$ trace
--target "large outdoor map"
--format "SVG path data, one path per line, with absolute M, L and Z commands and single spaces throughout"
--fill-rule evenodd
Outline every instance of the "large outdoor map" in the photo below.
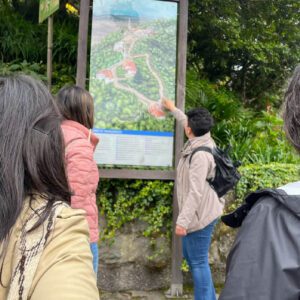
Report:
M 95 0 L 93 10 L 92 46 L 91 51 L 90 90 L 95 100 L 95 133 L 99 135 L 101 140 L 96 155 L 97 163 L 115 165 L 171 166 L 173 159 L 173 131 L 174 123 L 173 118 L 164 111 L 160 101 L 165 97 L 175 100 L 176 80 L 177 15 L 177 4 L 173 2 L 150 0 Z

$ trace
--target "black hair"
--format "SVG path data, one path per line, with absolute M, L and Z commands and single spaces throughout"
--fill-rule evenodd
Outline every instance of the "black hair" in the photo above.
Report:
M 64 163 L 64 146 L 63 137 L 60 125 L 62 119 L 51 95 L 42 83 L 30 77 L 23 75 L 0 77 L 0 135 L 1 139 L 0 148 L 0 243 L 6 239 L 19 216 L 22 209 L 25 198 L 29 197 L 34 202 L 34 194 L 42 194 L 47 202 L 47 206 L 32 230 L 44 222 L 48 216 L 55 201 L 59 200 L 70 203 L 70 193 Z
M 289 83 L 285 93 L 284 100 L 284 110 L 283 114 L 284 124 L 285 131 L 288 138 L 298 152 L 300 152 L 300 64 L 295 69 L 294 73 Z
M 89 129 L 93 128 L 94 122 L 94 102 L 92 97 L 90 93 L 84 89 L 78 86 L 72 86 L 68 87 L 63 87 L 58 93 L 56 98 L 58 107 L 64 119 L 68 120 L 72 120 L 77 122 L 83 125 Z
M 212 128 L 214 124 L 214 121 L 212 116 L 208 110 L 204 108 L 196 108 L 187 112 L 188 121 L 188 125 L 191 129 L 194 135 L 197 137 L 201 136 L 209 132 Z

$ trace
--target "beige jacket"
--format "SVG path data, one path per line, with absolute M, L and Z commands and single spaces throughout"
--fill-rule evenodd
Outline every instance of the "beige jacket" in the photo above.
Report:
M 187 229 L 188 233 L 199 230 L 205 227 L 222 214 L 224 205 L 224 200 L 219 198 L 214 190 L 210 186 L 206 180 L 215 176 L 215 164 L 213 156 L 209 153 L 202 151 L 196 152 L 192 158 L 191 164 L 189 164 L 190 155 L 193 149 L 202 146 L 213 148 L 215 145 L 214 141 L 211 137 L 210 132 L 200 137 L 196 137 L 187 141 L 182 151 L 180 160 L 177 167 L 176 180 L 176 187 L 179 210 L 179 215 L 177 220 L 177 224 Z M 187 126 L 187 117 L 183 112 L 176 108 L 173 112 L 174 117 L 180 122 L 183 127 Z
M 20 300 L 99 300 L 99 294 L 96 284 L 96 277 L 92 265 L 92 257 L 89 244 L 89 234 L 84 212 L 80 210 L 74 210 L 65 204 L 58 202 L 52 216 L 45 221 L 43 226 L 27 234 L 24 230 L 32 220 L 33 211 L 29 206 L 27 200 L 25 206 L 17 222 L 11 232 L 8 241 L 8 247 L 5 255 L 0 257 L 0 267 L 3 263 L 2 285 L 0 285 L 0 299 Z M 45 201 L 40 198 L 34 205 L 36 211 Z M 0 254 L 3 248 L 3 244 L 0 244 Z

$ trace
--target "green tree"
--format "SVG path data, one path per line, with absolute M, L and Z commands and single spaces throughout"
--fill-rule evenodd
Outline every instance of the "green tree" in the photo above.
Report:
M 190 0 L 189 23 L 189 63 L 195 67 L 200 74 L 204 74 L 210 80 L 214 82 L 221 82 L 239 93 L 245 104 L 259 105 L 278 101 L 278 93 L 289 73 L 300 60 L 300 29 L 299 25 L 300 1 L 296 0 L 271 0 L 267 1 L 253 0 L 204 0 L 200 1 Z
M 47 53 L 47 20 L 40 24 L 38 24 L 39 4 L 39 0 L 28 0 L 24 1 L 18 0 L 0 0 L 0 61 L 6 62 L 26 60 L 30 62 L 45 62 Z M 79 17 L 68 14 L 64 6 L 67 1 L 60 1 L 61 7 L 54 17 L 54 32 L 53 59 L 54 63 L 75 65 L 77 57 L 78 31 Z

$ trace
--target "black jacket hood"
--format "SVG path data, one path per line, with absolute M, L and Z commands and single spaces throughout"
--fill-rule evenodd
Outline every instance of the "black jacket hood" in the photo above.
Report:
M 286 185 L 277 189 L 278 194 L 280 194 L 276 199 L 283 205 L 293 212 L 293 214 L 300 218 L 300 181 L 296 182 L 294 182 Z
M 238 208 L 233 212 L 227 215 L 221 217 L 222 221 L 227 225 L 234 228 L 240 227 L 244 219 L 247 215 L 251 209 L 258 200 L 262 200 L 266 197 L 271 197 L 280 203 L 292 212 L 296 216 L 300 219 L 300 182 L 294 182 L 286 185 L 277 189 L 264 189 L 258 190 L 248 195 L 245 199 L 245 203 Z
M 245 200 L 245 202 L 250 204 L 252 206 L 251 207 L 259 200 L 263 197 L 271 196 L 272 197 L 279 202 L 284 206 L 290 210 L 293 214 L 300 218 L 300 188 L 299 191 L 299 195 L 296 195 L 288 194 L 289 191 L 282 188 L 278 188 L 280 189 L 265 189 L 259 190 L 253 193 L 249 194 Z

